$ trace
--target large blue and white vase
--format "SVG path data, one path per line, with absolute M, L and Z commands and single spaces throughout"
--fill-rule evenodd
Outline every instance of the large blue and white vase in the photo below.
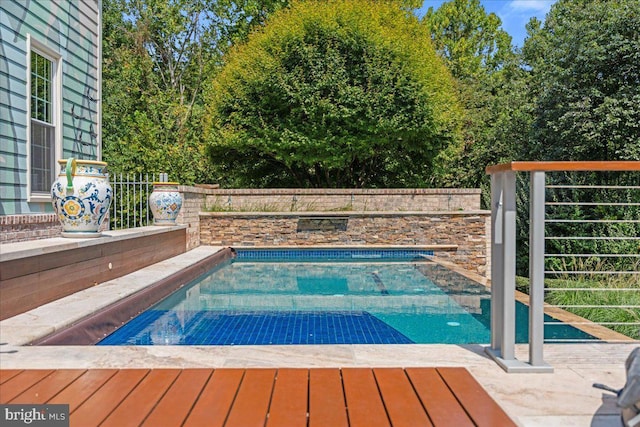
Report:
M 63 229 L 62 236 L 75 238 L 96 237 L 101 236 L 100 228 L 108 213 L 113 195 L 106 169 L 108 163 L 97 161 L 70 158 L 63 160 L 59 160 L 61 171 L 52 186 L 51 192 L 53 208 L 61 223 Z
M 182 206 L 183 200 L 181 193 L 178 190 L 178 183 L 174 182 L 154 182 L 153 186 L 153 190 L 149 197 L 149 206 L 153 215 L 153 225 L 175 225 L 177 217 Z

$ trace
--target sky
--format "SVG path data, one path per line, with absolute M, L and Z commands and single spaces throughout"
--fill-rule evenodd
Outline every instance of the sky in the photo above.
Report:
M 549 10 L 551 6 L 557 0 L 479 0 L 487 13 L 494 13 L 502 20 L 502 28 L 513 37 L 512 43 L 518 47 L 522 47 L 526 34 L 526 23 L 534 16 L 543 22 L 546 14 Z M 427 11 L 430 6 L 436 9 L 447 0 L 424 0 L 422 8 L 417 12 L 418 16 L 423 16 Z

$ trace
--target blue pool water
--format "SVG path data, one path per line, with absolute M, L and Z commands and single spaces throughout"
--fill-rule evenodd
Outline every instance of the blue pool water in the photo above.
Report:
M 257 345 L 280 344 L 325 344 L 488 343 L 490 339 L 490 293 L 485 287 L 425 259 L 422 254 L 431 255 L 424 250 L 239 250 L 233 260 L 222 264 L 141 314 L 101 341 L 98 345 Z M 594 340 L 592 336 L 570 326 L 558 322 L 545 328 L 545 340 Z M 517 342 L 527 342 L 527 306 L 517 303 Z M 548 316 L 544 321 L 553 322 Z

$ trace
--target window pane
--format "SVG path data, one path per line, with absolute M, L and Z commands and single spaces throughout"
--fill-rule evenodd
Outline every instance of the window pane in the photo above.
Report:
M 49 61 L 44 58 L 42 58 L 43 66 L 42 74 L 43 78 L 47 81 L 51 81 L 51 66 Z
M 50 105 L 52 101 L 52 62 L 35 52 L 31 52 L 31 86 L 32 108 L 31 117 L 48 123 L 52 123 L 52 117 Z M 33 107 L 35 103 L 35 109 Z
M 49 192 L 54 179 L 54 163 L 55 159 L 54 140 L 55 136 L 54 127 L 32 120 L 31 123 L 31 192 Z

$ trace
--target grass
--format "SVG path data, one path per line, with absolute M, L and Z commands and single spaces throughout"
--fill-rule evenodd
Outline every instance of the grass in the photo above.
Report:
M 570 312 L 623 334 L 631 338 L 640 339 L 640 307 L 640 274 L 606 274 L 606 263 L 600 263 L 589 260 L 582 261 L 573 259 L 571 263 L 575 269 L 561 271 L 592 271 L 588 274 L 577 274 L 560 273 L 554 278 L 548 277 L 554 275 L 549 273 L 545 279 L 545 302 L 552 305 L 556 305 Z M 528 294 L 528 278 L 518 277 L 516 281 L 517 289 Z M 636 261 L 632 269 L 619 270 L 634 272 L 640 271 L 640 261 Z M 563 307 L 565 306 L 590 306 L 588 307 Z M 627 323 L 619 325 L 613 325 L 608 323 Z

